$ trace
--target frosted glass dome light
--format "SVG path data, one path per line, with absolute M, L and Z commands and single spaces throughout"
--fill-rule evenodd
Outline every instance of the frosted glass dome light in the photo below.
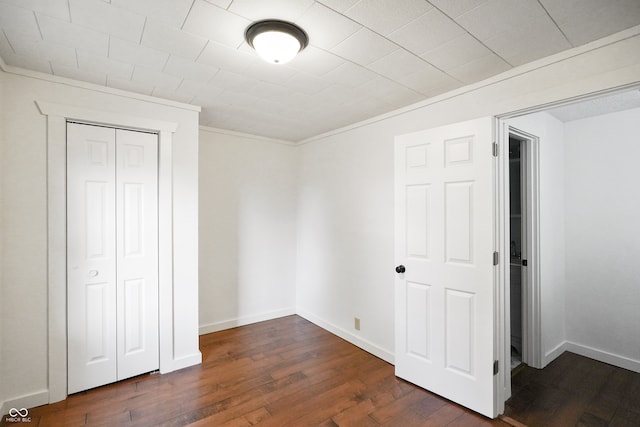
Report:
M 257 22 L 248 27 L 245 33 L 245 37 L 248 44 L 253 47 L 261 58 L 268 62 L 276 64 L 283 64 L 290 61 L 302 50 L 308 45 L 308 38 L 305 32 L 301 29 L 293 24 L 283 21 L 268 20 Z

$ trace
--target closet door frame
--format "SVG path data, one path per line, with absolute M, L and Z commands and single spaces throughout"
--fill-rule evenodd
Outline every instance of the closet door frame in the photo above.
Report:
M 166 373 L 193 364 L 192 360 L 174 360 L 173 307 L 173 240 L 172 227 L 173 223 L 172 188 L 172 135 L 177 131 L 178 123 L 94 110 L 36 100 L 39 110 L 47 119 L 47 242 L 48 264 L 48 383 L 48 402 L 53 403 L 67 398 L 67 350 L 66 265 L 66 127 L 67 121 L 73 121 L 125 129 L 158 133 L 158 223 L 159 237 L 158 241 L 159 257 L 159 331 L 160 373 Z

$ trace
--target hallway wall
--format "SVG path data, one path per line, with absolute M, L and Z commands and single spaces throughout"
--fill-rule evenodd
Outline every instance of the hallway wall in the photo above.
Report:
M 566 149 L 566 233 L 567 251 L 566 314 L 568 349 L 629 369 L 640 372 L 640 335 L 637 330 L 640 323 L 640 264 L 637 259 L 640 252 L 640 193 L 637 186 L 640 181 L 638 131 L 640 108 L 565 123 Z

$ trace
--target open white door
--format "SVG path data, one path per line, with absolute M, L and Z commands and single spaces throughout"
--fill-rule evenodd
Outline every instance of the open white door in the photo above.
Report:
M 395 286 L 396 328 L 396 343 L 395 368 L 397 376 L 489 417 L 496 417 L 494 402 L 494 267 L 493 263 L 494 233 L 493 211 L 494 207 L 492 142 L 493 138 L 493 119 L 489 117 L 395 137 L 395 258 L 398 266 Z

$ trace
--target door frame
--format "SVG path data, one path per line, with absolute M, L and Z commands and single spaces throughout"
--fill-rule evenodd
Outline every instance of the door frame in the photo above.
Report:
M 158 137 L 158 196 L 159 320 L 160 373 L 165 373 L 182 367 L 180 363 L 175 364 L 173 352 L 173 248 L 172 165 L 172 136 L 178 128 L 178 123 L 88 109 L 79 107 L 40 101 L 36 101 L 37 108 L 47 119 L 47 273 L 48 295 L 48 400 L 50 404 L 67 398 L 67 325 L 66 288 L 67 284 L 66 223 L 66 121 L 75 121 L 91 124 L 157 133 Z M 190 364 L 187 359 L 184 366 Z
M 509 177 L 509 136 L 513 135 L 525 143 L 525 167 L 526 190 L 522 195 L 527 210 L 522 215 L 526 217 L 525 232 L 525 251 L 528 263 L 525 274 L 526 289 L 522 291 L 523 307 L 523 362 L 535 368 L 542 368 L 540 285 L 540 238 L 539 227 L 540 223 L 539 206 L 540 195 L 539 190 L 539 137 L 510 126 L 504 119 L 498 119 L 498 143 L 501 148 L 498 153 L 498 171 L 504 178 L 499 181 L 499 192 L 501 201 L 498 212 L 500 236 L 499 289 L 504 297 L 504 302 L 499 306 L 503 317 L 503 337 L 499 338 L 503 343 L 501 348 L 503 352 L 500 366 L 504 366 L 500 380 L 505 401 L 511 396 L 510 332 L 510 234 Z
M 626 91 L 640 89 L 640 84 L 635 82 L 615 87 L 584 94 L 501 114 L 495 116 L 496 142 L 498 146 L 498 154 L 495 166 L 495 191 L 498 196 L 495 205 L 494 225 L 496 229 L 496 249 L 499 253 L 499 264 L 496 276 L 497 284 L 495 291 L 496 307 L 495 311 L 496 355 L 500 367 L 496 380 L 496 414 L 504 413 L 505 402 L 511 397 L 511 375 L 510 364 L 510 351 L 509 344 L 510 340 L 509 325 L 509 275 L 509 242 L 508 175 L 508 127 L 507 120 L 517 117 L 542 112 L 554 108 Z M 538 292 L 535 310 L 530 314 L 536 319 L 531 323 L 537 323 L 538 331 L 538 348 L 529 346 L 530 352 L 537 352 L 529 361 L 532 366 L 542 368 L 544 360 L 544 349 L 542 345 L 542 322 L 541 305 L 539 289 L 540 271 L 540 249 L 539 232 L 537 232 L 536 249 L 530 253 L 539 260 L 535 263 L 537 270 Z M 535 211 L 537 216 L 536 225 L 539 231 L 539 205 Z M 539 174 L 539 158 L 536 158 L 535 172 Z M 539 175 L 535 179 L 539 192 Z M 519 130 L 522 135 L 534 136 Z M 539 150 L 539 140 L 535 150 Z M 535 302 L 530 300 L 530 305 Z

